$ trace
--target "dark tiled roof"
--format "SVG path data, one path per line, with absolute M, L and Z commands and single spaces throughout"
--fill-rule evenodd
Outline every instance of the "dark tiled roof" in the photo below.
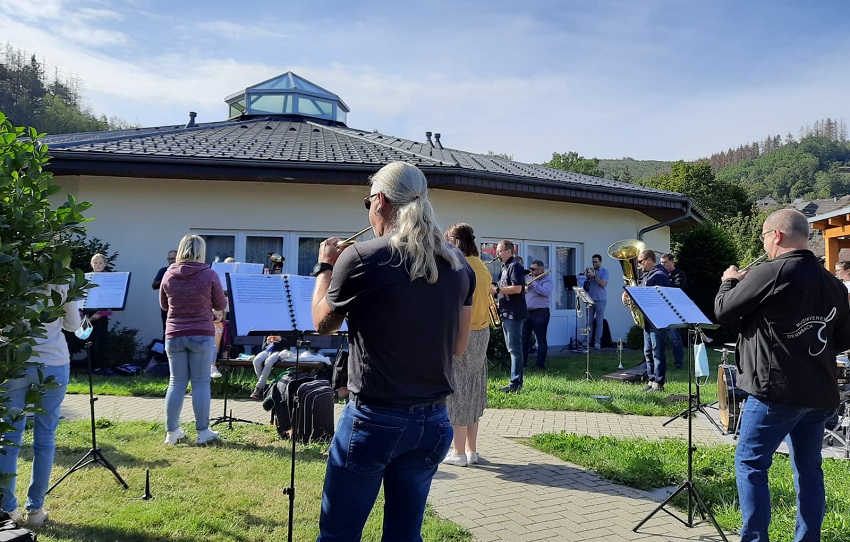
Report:
M 689 200 L 681 194 L 453 149 L 338 125 L 325 124 L 296 117 L 249 117 L 188 127 L 171 126 L 50 136 L 45 138 L 53 157 L 51 169 L 55 174 L 90 174 L 115 176 L 255 180 L 341 184 L 363 184 L 367 175 L 389 162 L 400 160 L 415 164 L 425 172 L 431 185 L 448 189 L 640 209 L 663 221 L 681 215 Z

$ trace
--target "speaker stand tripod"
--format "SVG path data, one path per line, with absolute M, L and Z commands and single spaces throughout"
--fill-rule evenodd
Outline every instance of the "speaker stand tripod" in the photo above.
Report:
M 697 450 L 693 443 L 693 416 L 690 412 L 697 412 L 698 403 L 697 395 L 693 393 L 694 378 L 693 373 L 693 346 L 689 344 L 688 364 L 689 382 L 689 408 L 684 412 L 688 414 L 688 447 L 687 454 L 688 460 L 686 480 L 665 500 L 659 505 L 638 524 L 633 529 L 634 533 L 658 512 L 662 510 L 688 527 L 695 527 L 694 517 L 695 511 L 699 513 L 703 521 L 709 519 L 724 542 L 728 542 L 728 540 L 708 507 L 704 501 L 693 481 L 693 453 Z M 687 521 L 683 520 L 665 508 L 674 498 L 682 492 L 687 492 L 688 500 L 687 511 Z
M 92 446 L 85 455 L 45 492 L 48 494 L 72 473 L 91 464 L 96 464 L 106 468 L 113 473 L 117 480 L 125 489 L 129 489 L 128 485 L 115 468 L 105 457 L 97 445 L 96 436 L 95 413 L 94 403 L 97 399 L 93 394 L 92 371 L 92 365 L 90 352 L 91 342 L 87 341 L 85 345 L 88 368 L 88 374 L 90 405 L 91 435 Z

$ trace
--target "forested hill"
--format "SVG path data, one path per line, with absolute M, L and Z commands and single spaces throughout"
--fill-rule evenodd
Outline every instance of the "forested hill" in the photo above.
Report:
M 629 182 L 634 182 L 638 180 L 647 178 L 660 173 L 670 173 L 672 162 L 649 160 L 637 160 L 626 157 L 618 160 L 608 159 L 599 159 L 598 168 L 605 173 L 605 178 Z

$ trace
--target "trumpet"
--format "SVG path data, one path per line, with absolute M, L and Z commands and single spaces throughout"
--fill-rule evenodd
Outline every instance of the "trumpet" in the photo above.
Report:
M 596 275 L 596 271 L 594 267 L 590 266 L 589 265 L 580 275 L 584 275 L 589 278 L 594 278 Z
M 336 248 L 344 248 L 355 243 L 356 242 L 356 238 L 364 234 L 373 228 L 370 225 L 352 236 L 348 238 L 338 242 L 335 245 Z
M 532 277 L 528 280 L 526 280 L 525 285 L 527 286 L 540 279 L 552 272 L 552 267 L 539 275 L 537 275 Z
M 757 265 L 762 261 L 768 257 L 768 253 L 766 251 L 765 253 L 741 269 L 739 269 L 739 273 L 747 270 Z

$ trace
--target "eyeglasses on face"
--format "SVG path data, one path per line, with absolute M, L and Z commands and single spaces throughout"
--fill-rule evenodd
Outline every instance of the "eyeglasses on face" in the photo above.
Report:
M 644 259 L 638 259 L 637 262 L 638 265 L 642 264 L 645 260 L 646 262 L 646 258 Z
M 542 268 L 536 267 L 530 267 L 531 271 L 540 271 L 541 269 Z
M 769 231 L 765 231 L 760 234 L 759 237 L 762 242 L 764 241 L 766 235 L 775 231 L 776 230 L 767 230 Z
M 375 193 L 368 196 L 363 199 L 366 210 L 370 210 L 371 208 L 371 199 L 378 195 L 378 193 Z

